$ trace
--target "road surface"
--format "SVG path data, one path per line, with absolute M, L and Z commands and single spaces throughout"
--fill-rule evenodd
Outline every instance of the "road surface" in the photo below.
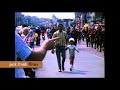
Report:
M 82 41 L 80 45 L 77 45 L 78 49 L 79 49 L 79 53 L 76 52 L 76 54 L 74 62 L 74 70 L 72 72 L 68 69 L 70 69 L 69 58 L 69 54 L 67 50 L 66 54 L 65 69 L 65 71 L 63 72 L 58 72 L 58 66 L 57 61 L 56 54 L 52 54 L 51 51 L 48 51 L 43 61 L 42 62 L 42 68 L 41 68 L 37 70 L 36 71 L 36 78 L 104 78 L 105 76 L 105 71 L 104 73 L 105 69 L 104 54 L 103 52 L 97 52 L 97 50 L 93 48 L 89 47 L 86 47 L 86 46 L 85 42 Z M 38 47 L 37 45 L 36 48 Z

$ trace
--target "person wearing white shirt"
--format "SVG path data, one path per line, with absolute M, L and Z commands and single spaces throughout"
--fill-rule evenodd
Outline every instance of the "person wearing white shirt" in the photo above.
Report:
M 74 38 L 70 38 L 69 41 L 70 45 L 68 45 L 66 49 L 69 49 L 69 55 L 70 63 L 71 67 L 70 65 L 70 71 L 74 70 L 73 69 L 74 61 L 75 56 L 75 52 L 76 50 L 79 54 L 79 52 L 77 48 L 74 44 L 75 41 Z
M 29 40 L 30 42 L 30 47 L 34 49 L 34 40 L 35 42 L 34 34 L 30 34 Z

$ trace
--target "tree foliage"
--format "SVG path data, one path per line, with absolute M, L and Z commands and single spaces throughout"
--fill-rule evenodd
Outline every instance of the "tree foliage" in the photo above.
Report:
M 40 18 L 39 18 L 35 16 L 25 16 L 21 13 L 20 12 L 16 12 L 15 15 L 15 26 L 18 26 L 24 24 L 38 26 L 40 26 L 41 21 Z

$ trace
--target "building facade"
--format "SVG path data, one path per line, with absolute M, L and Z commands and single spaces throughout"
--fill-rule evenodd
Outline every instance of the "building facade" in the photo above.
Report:
M 67 29 L 67 27 L 71 27 L 72 22 L 73 24 L 73 19 L 63 19 L 63 24 L 65 29 Z
M 75 22 L 74 20 L 76 29 L 77 27 L 78 22 L 80 19 L 80 25 L 81 23 L 80 27 L 82 28 L 86 22 L 87 23 L 90 25 L 92 25 L 96 23 L 103 24 L 105 24 L 105 14 L 102 12 L 75 12 Z
M 76 23 L 75 27 L 77 28 L 77 24 L 79 20 L 80 24 L 80 28 L 82 28 L 83 27 L 86 22 L 87 24 L 87 18 L 89 14 L 87 13 L 89 12 L 75 12 L 75 23 Z
M 52 17 L 53 24 L 56 25 L 57 23 L 58 18 L 54 15 Z
M 95 23 L 101 24 L 105 24 L 105 17 L 104 12 L 94 12 L 94 14 L 92 14 L 93 18 L 92 21 Z

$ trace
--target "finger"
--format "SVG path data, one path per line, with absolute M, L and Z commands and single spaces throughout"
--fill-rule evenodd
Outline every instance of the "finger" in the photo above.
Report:
M 55 46 L 55 42 L 54 40 L 54 44 Z
M 56 37 L 51 39 L 54 40 L 54 41 L 59 39 L 59 37 Z

